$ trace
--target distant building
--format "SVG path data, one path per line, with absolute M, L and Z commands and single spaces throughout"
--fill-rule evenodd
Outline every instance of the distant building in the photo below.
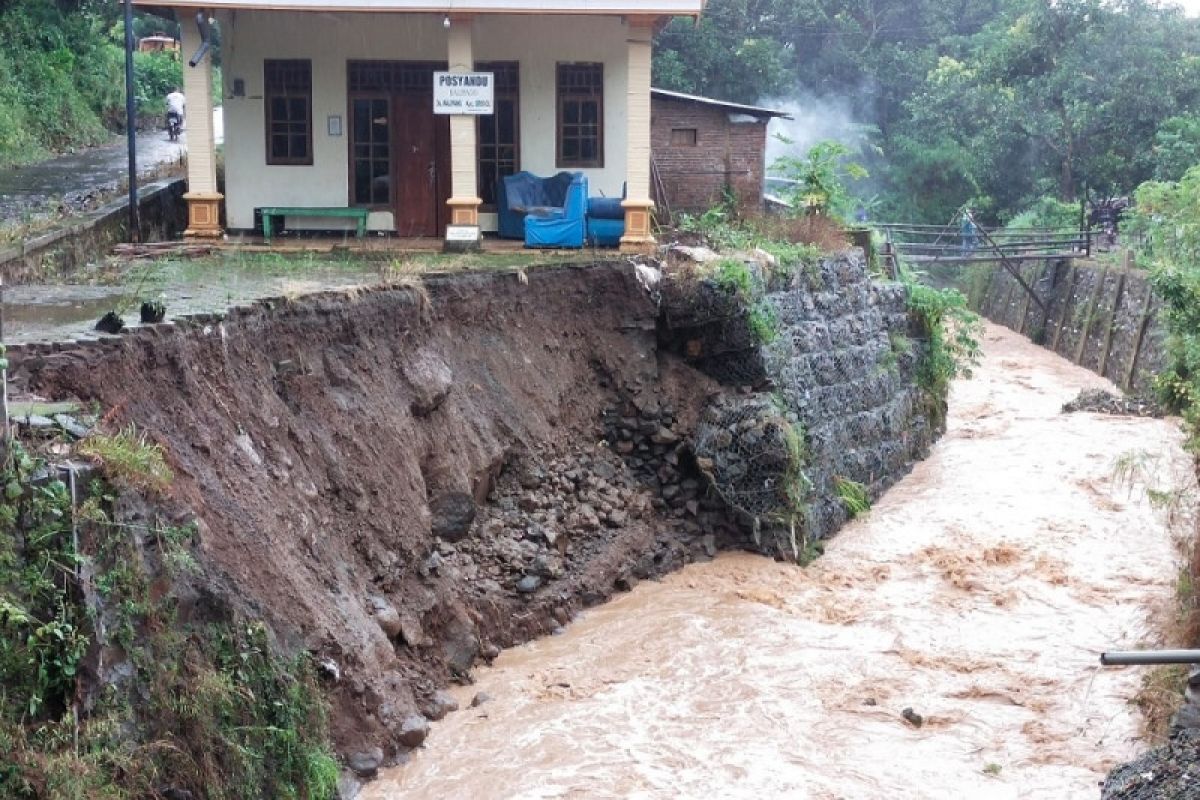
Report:
M 723 101 L 654 88 L 651 92 L 652 146 L 654 197 L 660 213 L 701 212 L 721 202 L 727 189 L 743 208 L 761 207 L 763 202 L 768 121 L 774 118 L 791 118 L 783 111 Z
M 179 41 L 174 38 L 163 33 L 157 33 L 151 36 L 141 38 L 138 42 L 138 52 L 144 52 L 178 51 L 180 47 Z

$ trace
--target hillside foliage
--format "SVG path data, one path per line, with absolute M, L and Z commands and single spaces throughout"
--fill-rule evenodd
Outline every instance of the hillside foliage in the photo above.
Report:
M 0 4 L 0 166 L 24 163 L 55 153 L 104 142 L 123 129 L 125 118 L 123 24 L 120 3 L 80 2 L 44 0 L 12 0 Z M 136 55 L 135 77 L 140 113 L 157 113 L 167 90 L 182 79 L 179 58 L 169 53 L 140 53 Z M 139 36 L 175 26 L 159 18 L 139 19 L 134 32 Z

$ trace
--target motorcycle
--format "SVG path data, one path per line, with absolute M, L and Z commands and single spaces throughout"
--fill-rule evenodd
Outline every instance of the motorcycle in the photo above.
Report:
M 177 141 L 180 135 L 182 128 L 182 116 L 173 111 L 167 112 L 166 126 L 169 140 L 173 142 Z

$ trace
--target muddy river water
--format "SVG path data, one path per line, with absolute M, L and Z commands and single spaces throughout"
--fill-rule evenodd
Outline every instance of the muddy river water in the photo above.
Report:
M 1163 489 L 1188 485 L 1188 468 L 1176 422 L 1059 412 L 1082 388 L 1106 383 L 1000 327 L 987 327 L 982 368 L 953 388 L 948 432 L 931 454 L 865 515 L 841 530 L 818 561 L 803 569 L 748 555 L 726 555 L 633 590 L 579 618 L 561 634 L 504 653 L 457 694 L 463 708 L 435 725 L 425 748 L 366 788 L 364 798 L 1047 798 L 1093 798 L 1107 769 L 1141 750 L 1139 711 L 1129 702 L 1141 688 L 1141 670 L 1098 668 L 1101 650 L 1159 645 L 1157 630 L 1169 611 L 1178 560 L 1166 512 L 1151 507 L 1144 489 L 1123 484 L 1117 462 L 1136 463 Z M 479 691 L 494 698 L 473 709 L 467 703 Z

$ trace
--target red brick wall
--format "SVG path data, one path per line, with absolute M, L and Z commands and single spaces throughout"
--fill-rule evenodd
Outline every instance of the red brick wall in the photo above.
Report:
M 758 208 L 762 204 L 767 122 L 730 123 L 728 111 L 696 103 L 661 97 L 652 97 L 652 155 L 657 176 L 654 200 L 674 214 L 681 211 L 701 212 L 721 202 L 724 188 L 728 184 L 744 208 Z M 671 131 L 676 128 L 697 130 L 696 146 L 671 144 Z

